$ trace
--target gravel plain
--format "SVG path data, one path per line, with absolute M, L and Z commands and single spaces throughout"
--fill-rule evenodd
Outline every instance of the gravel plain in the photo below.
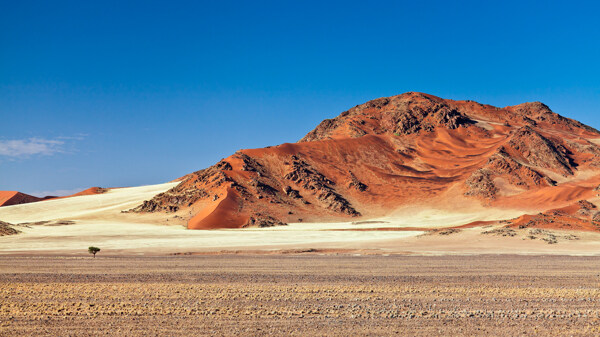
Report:
M 426 256 L 335 254 L 321 255 L 314 253 L 274 255 L 233 254 L 177 256 L 102 256 L 92 257 L 52 256 L 0 256 L 0 336 L 166 336 L 189 335 L 235 336 L 288 335 L 301 336 L 399 335 L 404 336 L 471 336 L 476 335 L 503 336 L 594 336 L 600 334 L 600 257 L 488 255 L 458 256 Z

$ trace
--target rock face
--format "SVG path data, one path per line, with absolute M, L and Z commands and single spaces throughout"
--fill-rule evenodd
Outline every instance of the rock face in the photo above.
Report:
M 501 108 L 469 101 L 454 101 L 420 93 L 407 93 L 401 95 L 373 100 L 344 112 L 332 119 L 326 119 L 298 142 L 260 149 L 242 150 L 210 167 L 182 177 L 178 186 L 147 201 L 132 210 L 136 212 L 169 212 L 188 221 L 188 227 L 194 229 L 256 227 L 264 227 L 304 221 L 348 221 L 353 218 L 383 216 L 403 206 L 472 203 L 498 207 L 516 207 L 545 210 L 567 206 L 579 200 L 596 196 L 600 180 L 600 133 L 594 129 L 554 113 L 544 104 L 536 102 Z M 589 179 L 578 178 L 583 171 Z M 595 214 L 587 214 L 590 222 Z
M 19 231 L 12 227 L 14 226 L 11 224 L 6 222 L 0 221 L 0 236 L 15 235 L 20 233 L 20 231 Z
M 355 107 L 345 112 L 333 119 L 324 120 L 316 129 L 308 133 L 300 142 L 313 141 L 333 138 L 342 135 L 356 137 L 368 134 L 385 134 L 406 135 L 416 133 L 422 130 L 431 131 L 438 127 L 453 129 L 475 123 L 469 117 L 449 105 L 443 100 L 430 95 L 410 93 L 403 95 L 387 98 L 380 98 Z

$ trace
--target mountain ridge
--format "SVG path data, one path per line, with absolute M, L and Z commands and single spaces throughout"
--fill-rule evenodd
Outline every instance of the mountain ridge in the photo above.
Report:
M 210 167 L 182 177 L 179 185 L 134 208 L 130 212 L 161 212 L 172 213 L 192 229 L 264 227 L 294 222 L 321 221 L 344 221 L 359 217 L 370 218 L 384 216 L 401 207 L 436 202 L 451 204 L 450 200 L 467 204 L 475 201 L 485 206 L 506 207 L 519 204 L 518 199 L 539 191 L 550 194 L 565 190 L 566 184 L 584 174 L 599 170 L 600 148 L 596 142 L 600 137 L 598 131 L 579 122 L 553 113 L 544 103 L 534 102 L 501 108 L 470 101 L 447 100 L 428 94 L 410 92 L 400 95 L 376 99 L 354 107 L 331 119 L 326 119 L 299 141 L 260 149 L 241 150 Z M 593 175 L 584 189 L 567 197 L 551 196 L 546 205 L 520 205 L 523 209 L 540 211 L 567 206 L 574 201 L 571 197 L 588 198 L 595 196 L 593 189 L 597 175 Z

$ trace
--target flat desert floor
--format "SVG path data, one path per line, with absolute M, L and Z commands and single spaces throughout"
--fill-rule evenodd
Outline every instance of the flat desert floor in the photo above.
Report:
M 110 257 L 34 256 L 0 256 L 0 336 L 153 336 L 202 335 L 251 336 L 274 335 L 313 336 L 397 335 L 402 336 L 480 336 L 597 336 L 600 332 L 600 257 L 490 255 L 466 256 L 424 256 L 336 254 L 312 253 L 286 255 L 219 255 Z

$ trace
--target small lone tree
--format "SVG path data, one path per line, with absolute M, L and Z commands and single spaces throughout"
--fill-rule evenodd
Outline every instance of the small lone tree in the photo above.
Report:
M 97 254 L 101 249 L 97 247 L 91 246 L 88 249 L 88 251 L 91 255 L 92 253 L 95 259 L 96 252 Z

